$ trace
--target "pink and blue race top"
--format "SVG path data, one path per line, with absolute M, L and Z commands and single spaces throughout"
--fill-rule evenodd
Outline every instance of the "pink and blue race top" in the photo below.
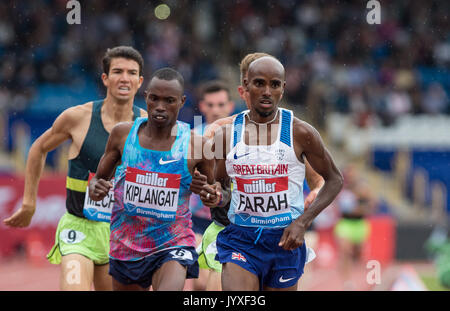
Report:
M 187 166 L 188 151 L 190 139 L 190 125 L 177 120 L 177 136 L 170 151 L 160 151 L 143 148 L 139 143 L 138 134 L 139 128 L 149 120 L 146 118 L 138 118 L 134 123 L 126 140 L 122 157 L 122 163 L 116 169 L 115 177 L 114 196 L 115 200 L 111 215 L 110 258 L 127 261 L 138 260 L 162 250 L 184 246 L 190 246 L 195 247 L 195 236 L 192 230 L 191 213 L 189 209 L 189 199 L 191 192 L 189 188 L 192 178 Z

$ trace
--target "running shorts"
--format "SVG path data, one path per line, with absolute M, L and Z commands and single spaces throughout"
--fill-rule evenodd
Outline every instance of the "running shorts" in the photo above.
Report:
M 172 260 L 176 261 L 187 268 L 186 278 L 198 278 L 199 270 L 197 259 L 199 259 L 194 247 L 186 247 L 176 247 L 162 250 L 138 260 L 132 261 L 123 261 L 111 258 L 110 259 L 109 274 L 116 280 L 124 285 L 137 284 L 143 288 L 148 288 L 152 283 L 152 276 L 164 263 Z
M 198 262 L 200 268 L 207 269 L 212 269 L 220 273 L 221 273 L 222 269 L 222 264 L 215 259 L 217 252 L 216 242 L 217 236 L 225 227 L 212 222 L 206 229 L 203 235 L 201 244 L 197 248 L 197 252 L 199 255 Z
M 47 256 L 50 263 L 57 264 L 61 264 L 61 256 L 72 254 L 79 254 L 84 256 L 93 261 L 97 265 L 103 265 L 109 263 L 109 250 L 110 224 L 105 222 L 98 222 L 75 216 L 66 212 L 59 221 L 55 236 L 55 244 Z
M 366 241 L 370 231 L 370 227 L 368 223 L 365 219 L 359 219 L 342 218 L 336 225 L 334 231 L 337 237 L 344 239 L 356 244 L 360 244 Z
M 246 227 L 230 224 L 217 235 L 217 249 L 218 253 L 216 259 L 223 264 L 229 262 L 235 263 L 244 269 L 258 276 L 260 283 L 260 290 L 265 286 L 276 288 L 286 288 L 295 285 L 303 274 L 308 252 L 305 243 L 293 250 L 285 250 L 278 245 L 283 233 L 284 229 L 277 229 Z

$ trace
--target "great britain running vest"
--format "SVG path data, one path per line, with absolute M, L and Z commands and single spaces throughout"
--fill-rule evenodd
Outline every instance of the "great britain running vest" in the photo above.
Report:
M 195 236 L 192 228 L 191 213 L 189 208 L 190 186 L 192 179 L 187 163 L 190 138 L 190 125 L 177 120 L 177 136 L 170 151 L 159 151 L 143 148 L 139 142 L 138 135 L 139 127 L 149 120 L 145 118 L 138 118 L 134 123 L 125 142 L 122 158 L 122 163 L 116 168 L 114 194 L 115 200 L 111 216 L 110 257 L 114 259 L 130 261 L 137 260 L 164 249 L 186 246 L 195 247 Z
M 111 193 L 101 201 L 97 202 L 92 201 L 87 194 L 87 190 L 89 177 L 95 174 L 99 162 L 101 157 L 104 153 L 109 134 L 105 129 L 101 117 L 101 109 L 103 104 L 103 100 L 93 102 L 91 118 L 89 128 L 77 157 L 68 161 L 68 173 L 66 183 L 66 208 L 69 213 L 76 216 L 93 220 L 110 222 L 109 221 L 113 198 Z M 140 112 L 138 107 L 133 106 L 133 120 L 140 116 Z
M 230 151 L 226 157 L 226 169 L 232 183 L 232 195 L 228 217 L 231 222 L 237 225 L 251 227 L 282 228 L 287 226 L 295 219 L 302 214 L 304 209 L 303 190 L 303 185 L 305 174 L 305 165 L 299 161 L 294 151 L 293 138 L 293 112 L 279 107 L 280 119 L 276 141 L 270 145 L 248 145 L 244 142 L 245 116 L 247 112 L 242 112 L 235 117 L 233 124 Z

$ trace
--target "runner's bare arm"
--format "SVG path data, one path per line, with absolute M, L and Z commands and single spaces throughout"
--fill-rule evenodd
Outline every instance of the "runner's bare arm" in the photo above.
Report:
M 195 164 L 193 178 L 193 182 L 197 183 L 196 187 L 199 191 L 197 192 L 202 200 L 202 194 L 205 201 L 203 202 L 206 206 L 210 206 L 218 197 L 217 188 L 217 184 L 214 177 L 214 168 L 215 164 L 211 140 L 207 139 L 206 137 L 193 134 L 193 137 L 198 141 L 202 141 L 200 146 L 197 142 L 197 146 L 191 144 L 192 148 L 197 148 L 194 152 L 193 151 Z M 208 196 L 208 192 L 210 193 Z
M 37 196 L 39 181 L 41 177 L 45 164 L 47 153 L 53 150 L 66 141 L 72 138 L 71 132 L 81 120 L 84 114 L 82 106 L 78 106 L 67 109 L 58 116 L 51 127 L 44 132 L 32 145 L 29 152 L 26 164 L 24 192 L 22 206 L 11 216 L 3 220 L 4 224 L 13 227 L 26 227 L 30 224 L 32 217 L 35 213 Z
M 216 162 L 216 168 L 215 173 L 216 183 L 218 183 L 217 191 L 221 192 L 222 197 L 218 204 L 216 204 L 212 207 L 222 207 L 226 206 L 231 199 L 231 180 L 228 175 L 226 171 L 225 163 L 225 159 L 217 159 Z
M 231 117 L 228 117 L 217 120 L 211 124 L 206 127 L 203 137 L 210 138 L 214 137 L 214 132 L 219 129 L 223 125 L 227 124 L 231 124 L 234 116 L 229 116 Z M 199 194 L 203 187 L 206 183 L 206 176 L 199 173 L 198 170 L 195 170 L 193 176 L 192 182 L 190 188 L 193 193 Z
M 214 158 L 212 152 L 212 145 L 211 140 L 201 136 L 197 136 L 198 139 L 201 139 L 202 143 L 202 151 L 199 155 L 201 158 L 196 164 L 195 168 L 203 175 L 205 175 L 207 178 L 206 182 L 209 184 L 214 184 L 215 180 L 214 173 L 214 167 L 215 163 Z
M 132 122 L 122 122 L 113 127 L 105 148 L 105 152 L 102 156 L 99 162 L 95 176 L 91 180 L 89 184 L 89 195 L 92 200 L 97 201 L 101 200 L 108 194 L 109 190 L 112 186 L 110 180 L 117 165 L 120 164 L 123 150 L 126 139 L 132 126 Z
M 225 163 L 227 151 L 229 133 L 226 131 L 230 129 L 228 122 L 218 128 L 214 131 L 213 138 L 209 141 L 213 144 L 211 149 L 214 151 L 215 163 L 215 178 L 217 187 L 213 188 L 205 186 L 200 195 L 204 204 L 209 207 L 223 207 L 230 201 L 231 197 L 230 179 L 227 174 L 226 169 Z M 209 201 L 205 199 L 208 192 L 213 194 L 213 190 L 217 192 L 220 197 L 221 194 L 221 199 L 217 199 L 217 197 L 213 200 Z
M 336 166 L 330 154 L 324 145 L 319 133 L 311 126 L 305 122 L 295 119 L 294 122 L 294 146 L 297 154 L 304 155 L 313 169 L 324 178 L 324 183 L 316 198 L 300 217 L 295 220 L 285 229 L 279 245 L 287 250 L 292 250 L 302 245 L 306 230 L 321 211 L 327 207 L 334 199 L 342 188 L 343 183 L 343 179 L 342 175 Z

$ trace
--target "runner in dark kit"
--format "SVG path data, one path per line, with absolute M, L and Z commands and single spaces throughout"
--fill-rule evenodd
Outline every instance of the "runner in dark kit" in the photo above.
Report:
M 66 206 L 67 210 L 59 222 L 55 237 L 55 245 L 47 256 L 50 263 L 61 264 L 60 285 L 61 290 L 90 290 L 93 284 L 96 290 L 112 290 L 112 280 L 108 273 L 109 233 L 110 203 L 113 194 L 101 204 L 93 204 L 86 195 L 87 186 L 90 173 L 95 173 L 110 132 L 118 122 L 131 121 L 140 116 L 145 116 L 146 112 L 133 105 L 135 96 L 143 81 L 143 59 L 139 52 L 131 47 L 120 46 L 108 50 L 104 56 L 102 80 L 107 90 L 106 98 L 67 109 L 58 116 L 51 127 L 34 142 L 30 149 L 26 166 L 24 194 L 22 207 L 4 222 L 7 226 L 18 227 L 27 227 L 30 223 L 36 207 L 37 190 L 47 154 L 69 139 L 71 143 L 69 153 L 69 166 L 66 186 L 67 190 Z M 80 267 L 80 278 L 71 279 L 70 274 L 74 266 Z

